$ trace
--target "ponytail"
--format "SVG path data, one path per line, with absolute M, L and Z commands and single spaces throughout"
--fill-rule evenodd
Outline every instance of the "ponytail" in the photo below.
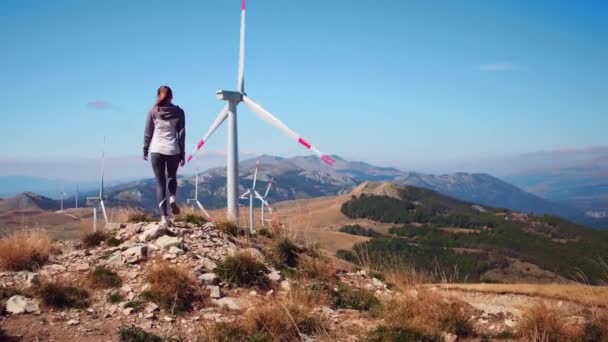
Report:
M 171 88 L 168 86 L 164 85 L 160 87 L 159 87 L 157 91 L 157 97 L 154 108 L 158 111 L 159 110 L 159 106 L 164 105 L 170 104 L 173 97 Z

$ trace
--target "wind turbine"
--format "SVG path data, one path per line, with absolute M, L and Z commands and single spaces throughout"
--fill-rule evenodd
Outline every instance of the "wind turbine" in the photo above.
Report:
M 237 84 L 237 91 L 217 90 L 216 95 L 219 100 L 227 101 L 228 103 L 220 112 L 205 135 L 198 143 L 194 151 L 188 158 L 189 163 L 210 137 L 225 120 L 228 119 L 227 150 L 227 218 L 232 221 L 238 221 L 238 147 L 237 124 L 237 107 L 239 103 L 243 102 L 261 119 L 280 130 L 289 137 L 311 151 L 318 155 L 322 161 L 331 166 L 335 163 L 335 160 L 330 156 L 323 153 L 313 146 L 306 140 L 297 133 L 284 124 L 277 118 L 254 101 L 245 94 L 244 79 L 245 22 L 246 12 L 246 0 L 242 0 L 241 11 L 239 60 Z
M 269 205 L 266 199 L 269 193 L 274 180 L 275 179 L 271 178 L 270 179 L 263 197 L 257 199 L 259 199 L 261 203 L 261 226 L 264 227 L 265 223 L 265 217 L 264 219 L 265 210 L 265 206 L 267 206 L 270 213 L 272 213 L 272 209 Z
M 265 201 L 263 197 L 255 189 L 257 180 L 257 176 L 259 167 L 259 159 L 256 163 L 253 180 L 251 188 L 247 189 L 248 190 L 239 197 L 242 199 L 249 199 L 249 222 L 250 232 L 252 233 L 254 232 L 253 219 L 253 202 L 255 197 L 264 203 Z
M 98 212 L 97 214 L 98 204 L 101 209 L 104 217 L 105 223 L 108 224 L 109 222 L 104 202 L 103 197 L 104 199 L 104 183 L 105 161 L 105 154 L 106 138 L 104 135 L 102 152 L 101 171 L 101 176 L 99 196 L 97 197 L 87 197 L 86 201 L 93 205 L 93 223 L 94 231 L 97 231 L 97 220 Z
M 64 193 L 66 192 L 62 190 L 60 193 L 60 212 L 63 212 L 64 210 L 63 201 L 66 196 L 67 198 L 67 193 Z
M 187 203 L 193 203 L 193 207 L 195 205 L 210 219 L 212 218 L 209 214 L 198 199 L 198 194 L 199 174 L 199 169 L 197 166 L 196 170 L 195 179 L 195 189 L 194 198 L 192 199 L 187 199 Z

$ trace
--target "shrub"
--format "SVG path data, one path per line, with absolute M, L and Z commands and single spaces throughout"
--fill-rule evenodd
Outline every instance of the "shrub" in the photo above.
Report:
M 272 232 L 268 229 L 267 228 L 263 228 L 257 231 L 260 236 L 268 237 L 266 238 L 272 238 L 274 236 Z
M 197 287 L 195 281 L 188 271 L 183 268 L 175 267 L 163 262 L 152 266 L 148 271 L 147 280 L 150 285 L 150 289 L 142 294 L 142 298 L 154 301 L 165 310 L 172 313 L 189 311 L 195 302 L 203 300 L 202 292 Z
M 128 215 L 127 220 L 127 222 L 131 223 L 148 222 L 152 221 L 145 213 L 137 212 L 136 212 Z
M 46 283 L 46 282 L 38 285 L 35 291 L 43 304 L 49 307 L 58 309 L 69 308 L 84 308 L 89 306 L 89 293 L 83 289 L 73 286 L 68 286 L 58 283 Z
M 119 246 L 122 242 L 123 241 L 119 239 L 114 236 L 108 236 L 105 241 L 108 246 L 113 247 Z
M 216 222 L 217 228 L 223 232 L 232 236 L 237 237 L 245 234 L 245 231 L 238 227 L 238 225 L 231 221 L 223 220 L 224 221 L 220 221 Z
M 93 270 L 88 273 L 85 279 L 85 282 L 88 287 L 95 289 L 102 289 L 115 288 L 121 286 L 122 281 L 118 274 L 110 269 L 104 266 L 98 266 Z
M 83 245 L 87 248 L 93 248 L 98 246 L 102 244 L 101 243 L 105 241 L 107 237 L 105 233 L 101 231 L 96 231 L 98 232 L 93 232 L 85 234 L 82 239 L 82 241 Z
M 217 267 L 214 272 L 218 275 L 219 278 L 227 282 L 232 283 L 238 286 L 257 286 L 261 288 L 269 288 L 269 279 L 266 277 L 267 269 L 264 264 L 260 262 L 252 255 L 246 252 L 238 252 L 228 257 L 217 265 Z
M 288 238 L 284 237 L 276 240 L 272 246 L 272 255 L 274 260 L 277 267 L 282 268 L 286 266 L 294 268 L 298 266 L 298 254 L 301 250 L 293 241 Z
M 380 300 L 376 297 L 372 291 L 365 289 L 352 287 L 340 282 L 337 286 L 337 293 L 334 294 L 333 304 L 336 308 L 345 309 L 351 309 L 363 311 L 368 311 L 378 309 L 381 305 Z
M 235 322 L 229 323 L 221 322 L 214 325 L 207 334 L 208 335 L 206 340 L 217 342 L 271 342 L 273 341 L 272 337 L 264 333 L 251 334 L 243 324 Z
M 125 342 L 161 342 L 164 340 L 160 336 L 147 332 L 141 328 L 134 326 L 124 326 L 119 329 L 118 333 L 120 341 Z
M 202 226 L 204 224 L 208 222 L 208 220 L 204 217 L 200 215 L 188 213 L 178 218 L 178 220 L 184 222 L 193 224 L 198 226 Z
M 338 231 L 354 235 L 355 235 L 367 237 L 373 237 L 380 236 L 381 234 L 372 229 L 368 228 L 361 227 L 360 225 L 346 225 L 348 226 L 344 226 Z
M 52 245 L 50 237 L 44 233 L 37 231 L 28 231 L 26 232 L 16 232 L 7 237 L 0 239 L 0 265 L 2 269 L 14 271 L 29 270 L 34 270 L 42 266 L 48 259 Z
M 124 296 L 121 294 L 117 292 L 112 292 L 108 294 L 107 300 L 109 303 L 116 304 L 121 302 L 124 300 Z

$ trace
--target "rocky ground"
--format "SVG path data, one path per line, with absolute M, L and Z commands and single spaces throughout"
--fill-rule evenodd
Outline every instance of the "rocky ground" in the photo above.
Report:
M 264 238 L 235 237 L 222 231 L 213 223 L 198 225 L 190 223 L 178 223 L 166 230 L 154 223 L 109 224 L 105 229 L 121 242 L 112 248 L 103 242 L 100 247 L 84 248 L 80 241 L 54 242 L 55 249 L 47 263 L 36 272 L 0 272 L 0 287 L 6 293 L 10 288 L 21 293 L 3 298 L 4 313 L 0 317 L 0 327 L 6 334 L 5 339 L 28 341 L 119 341 L 118 328 L 134 325 L 168 339 L 189 341 L 204 340 L 204 329 L 217 323 L 238 321 L 246 313 L 270 302 L 289 297 L 295 282 L 294 276 L 276 270 L 266 254 Z M 457 298 L 467 303 L 467 311 L 477 336 L 489 335 L 500 336 L 515 331 L 524 309 L 539 299 L 523 296 L 487 294 L 443 289 L 439 287 L 413 285 L 405 291 L 398 290 L 364 271 L 339 266 L 336 262 L 334 273 L 341 283 L 351 287 L 367 289 L 382 301 L 402 296 L 417 297 L 421 291 L 433 293 L 440 298 Z M 188 313 L 174 314 L 149 301 L 136 308 L 129 304 L 150 287 L 146 280 L 146 273 L 150 264 L 164 262 L 186 268 L 208 295 L 204 305 L 198 305 Z M 46 307 L 26 291 L 40 280 L 81 285 L 84 277 L 98 266 L 104 266 L 115 271 L 123 281 L 118 289 L 90 290 L 90 305 L 85 308 L 60 310 Z M 364 341 L 369 332 L 384 323 L 382 318 L 367 311 L 319 306 L 314 308 L 314 312 L 328 321 L 328 332 L 320 336 L 301 335 L 301 340 L 346 341 Z M 218 264 L 237 251 L 247 251 L 268 266 L 267 277 L 271 285 L 265 289 L 252 287 L 244 288 L 220 280 L 214 272 Z M 119 294 L 120 300 L 114 304 L 108 299 L 111 294 Z M 445 340 L 454 341 L 459 337 L 443 332 Z M 560 305 L 573 306 L 575 310 L 584 310 L 580 306 L 562 301 Z M 482 340 L 479 336 L 468 340 Z

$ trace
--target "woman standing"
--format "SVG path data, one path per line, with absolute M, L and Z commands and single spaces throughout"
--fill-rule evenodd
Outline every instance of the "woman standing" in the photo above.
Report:
M 181 212 L 176 201 L 177 182 L 176 173 L 179 165 L 184 166 L 185 162 L 185 113 L 181 108 L 172 103 L 173 96 L 171 88 L 167 86 L 158 87 L 156 103 L 148 114 L 144 135 L 143 159 L 147 160 L 150 153 L 150 159 L 157 183 L 157 197 L 158 205 L 161 215 L 161 224 L 166 225 L 170 223 L 167 212 L 167 187 L 169 192 L 168 201 L 175 216 Z

